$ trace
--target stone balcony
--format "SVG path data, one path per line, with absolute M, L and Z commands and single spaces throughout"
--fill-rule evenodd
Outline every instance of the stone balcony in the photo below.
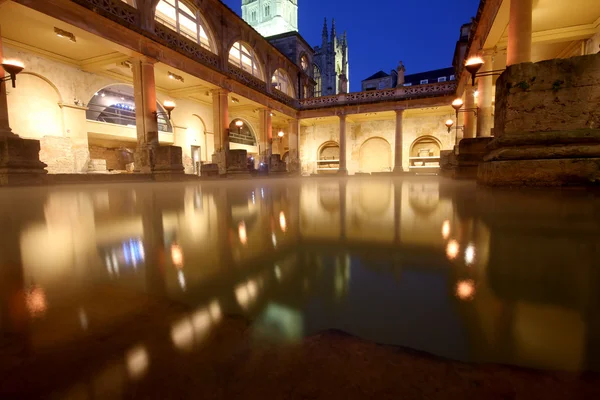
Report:
M 457 86 L 455 82 L 436 83 L 401 87 L 389 89 L 355 92 L 335 95 L 304 99 L 300 101 L 300 110 L 320 109 L 324 108 L 374 103 L 391 102 L 402 100 L 420 99 L 421 98 L 449 96 L 455 94 Z

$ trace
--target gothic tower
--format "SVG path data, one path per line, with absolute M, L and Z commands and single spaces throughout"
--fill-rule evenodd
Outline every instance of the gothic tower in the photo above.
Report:
M 325 18 L 322 35 L 322 45 L 314 47 L 315 54 L 313 59 L 321 74 L 321 96 L 334 95 L 343 92 L 349 91 L 349 73 L 348 50 L 347 36 L 345 32 L 341 38 L 337 36 L 335 24 L 335 20 L 332 20 L 331 34 L 328 37 L 327 23 Z M 340 86 L 345 83 L 346 89 Z M 341 74 L 344 79 L 339 79 Z
M 267 37 L 298 30 L 297 0 L 242 0 L 242 18 L 263 36 Z

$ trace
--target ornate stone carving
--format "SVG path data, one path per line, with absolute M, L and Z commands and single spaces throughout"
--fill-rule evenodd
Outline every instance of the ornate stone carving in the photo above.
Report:
M 183 54 L 201 63 L 215 68 L 219 68 L 219 59 L 217 55 L 197 44 L 187 39 L 163 25 L 156 23 L 155 26 L 155 32 L 159 39 L 170 48 Z
M 265 82 L 246 72 L 239 68 L 238 68 L 231 64 L 228 64 L 228 70 L 229 74 L 239 81 L 245 84 L 250 87 L 261 91 L 262 92 L 266 92 L 266 84 Z
M 437 83 L 389 89 L 347 93 L 343 93 L 333 96 L 325 96 L 314 98 L 305 99 L 300 102 L 300 108 L 307 109 L 330 106 L 359 104 L 383 101 L 389 101 L 425 97 L 449 95 L 455 93 L 457 85 L 453 82 L 446 82 L 444 83 Z
M 120 0 L 71 0 L 102 15 L 112 19 L 116 19 L 127 22 L 129 24 L 139 26 L 140 18 L 140 14 L 137 9 Z

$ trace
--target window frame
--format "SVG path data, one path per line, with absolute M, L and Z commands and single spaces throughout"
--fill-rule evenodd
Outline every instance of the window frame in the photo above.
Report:
M 214 41 L 209 33 L 210 31 L 207 26 L 199 9 L 197 9 L 192 5 L 182 0 L 160 0 L 156 5 L 154 18 L 156 22 L 176 32 L 187 39 L 192 41 L 204 48 L 212 52 L 216 52 L 216 46 L 214 46 Z M 174 9 L 175 14 L 174 27 L 172 21 L 164 18 L 162 16 L 167 17 L 167 15 L 158 10 L 162 3 Z M 189 29 L 180 23 L 181 16 L 196 24 L 195 38 L 185 31 Z M 187 9 L 195 15 L 190 15 L 185 9 Z M 184 9 L 179 6 L 183 5 Z M 182 27 L 185 29 L 183 32 Z

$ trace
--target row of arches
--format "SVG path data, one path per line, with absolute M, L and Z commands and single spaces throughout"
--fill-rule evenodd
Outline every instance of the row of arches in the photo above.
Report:
M 217 44 L 216 37 L 207 20 L 192 2 L 184 0 L 159 0 L 154 10 L 154 20 L 158 23 L 181 35 L 187 39 L 216 54 L 219 48 Z M 242 41 L 236 41 L 229 47 L 228 62 L 232 65 L 254 76 L 262 81 L 266 81 L 264 64 L 250 44 Z M 291 97 L 296 97 L 296 92 L 293 81 L 283 68 L 276 68 L 271 78 L 271 87 Z M 137 8 L 135 0 L 121 0 L 131 6 Z
M 393 169 L 393 165 L 391 145 L 386 139 L 379 137 L 373 137 L 364 141 L 359 150 L 359 172 L 364 172 L 368 173 L 377 172 L 388 172 Z M 340 152 L 338 143 L 334 141 L 329 141 L 322 144 L 317 151 L 317 172 L 321 173 L 336 172 L 339 166 L 339 158 Z M 427 135 L 418 137 L 411 145 L 409 152 L 409 157 L 417 157 L 422 156 L 425 151 L 428 156 L 434 156 L 439 157 L 442 146 L 440 141 L 433 136 Z

